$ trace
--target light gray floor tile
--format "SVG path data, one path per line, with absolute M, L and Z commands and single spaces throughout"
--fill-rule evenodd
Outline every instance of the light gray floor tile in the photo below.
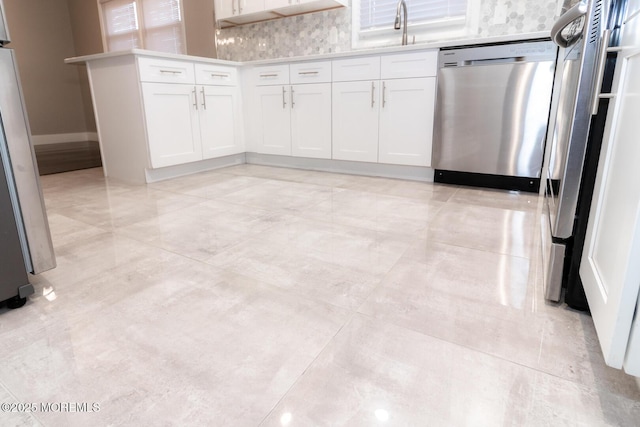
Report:
M 41 177 L 59 267 L 31 278 L 36 292 L 21 310 L 0 309 L 0 400 L 16 402 L 96 402 L 101 412 L 83 413 L 0 414 L 0 425 L 86 426 L 91 425 L 296 425 L 596 425 L 629 426 L 638 424 L 640 387 L 635 378 L 605 366 L 590 316 L 543 301 L 539 220 L 541 200 L 535 195 L 361 176 L 252 165 L 241 165 L 136 187 L 104 178 L 101 168 Z
M 537 213 L 518 210 L 513 210 L 450 202 L 445 205 L 431 222 L 424 236 L 429 240 L 460 246 L 522 257 L 531 257 L 534 244 L 540 229 L 536 227 Z
M 176 425 L 256 425 L 291 386 L 346 321 L 349 313 L 332 306 L 293 296 L 257 282 L 191 260 L 177 261 L 177 255 L 168 255 L 139 268 L 119 267 L 70 289 L 61 289 L 53 302 L 40 297 L 25 307 L 23 312 L 34 319 L 30 322 L 19 322 L 18 311 L 5 313 L 9 329 L 4 334 L 7 344 L 0 351 L 0 374 L 14 394 L 23 402 L 80 401 L 100 403 L 100 414 L 41 414 L 46 425 L 152 425 L 164 420 Z M 57 304 L 57 309 L 43 309 L 47 303 Z
M 217 201 L 208 201 L 198 205 L 148 219 L 118 229 L 118 233 L 140 241 L 197 259 L 203 260 L 250 237 L 255 234 L 273 227 L 287 218 L 279 213 L 258 208 Z
M 307 251 L 276 244 L 259 239 L 251 239 L 222 252 L 207 261 L 213 265 L 266 282 L 297 295 L 328 303 L 353 310 L 360 306 L 382 279 L 383 275 L 368 272 L 334 262 L 321 252 Z
M 361 426 L 384 425 L 410 426 L 437 425 L 474 426 L 525 425 L 633 425 L 638 418 L 640 402 L 618 397 L 608 392 L 600 392 L 476 351 L 378 321 L 356 316 L 346 325 L 261 425 L 266 426 L 297 425 L 331 426 L 338 425 Z
M 410 236 L 422 234 L 431 221 L 435 219 L 438 212 L 445 206 L 444 202 L 434 201 L 421 201 L 409 198 L 391 196 L 362 191 L 345 190 L 337 193 L 322 202 L 303 211 L 299 215 L 306 218 L 331 222 L 356 227 L 366 228 L 371 230 Z

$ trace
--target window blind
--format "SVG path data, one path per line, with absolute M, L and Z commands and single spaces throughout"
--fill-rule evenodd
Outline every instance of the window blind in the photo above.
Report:
M 126 50 L 134 48 L 141 48 L 172 53 L 184 53 L 185 49 L 184 42 L 184 30 L 180 4 L 180 0 L 100 0 L 102 12 L 104 35 L 108 51 Z
M 467 8 L 467 0 L 405 0 L 407 5 L 408 13 L 408 24 L 415 24 L 444 19 L 453 18 L 465 17 Z M 395 19 L 398 0 L 360 0 L 360 31 L 392 27 Z
M 182 20 L 179 0 L 143 0 L 143 7 L 145 43 L 147 49 L 151 50 L 178 53 L 183 53 L 182 26 Z
M 138 30 L 139 24 L 135 1 L 127 0 L 108 0 L 101 3 L 104 23 L 105 38 L 107 43 L 107 47 L 109 51 L 123 50 L 141 47 Z

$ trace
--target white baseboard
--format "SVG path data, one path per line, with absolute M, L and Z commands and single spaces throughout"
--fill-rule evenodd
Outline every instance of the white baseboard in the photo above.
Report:
M 97 132 L 81 132 L 77 133 L 54 134 L 40 135 L 32 135 L 32 141 L 33 145 L 39 145 L 74 142 L 93 141 L 98 141 L 98 136 Z

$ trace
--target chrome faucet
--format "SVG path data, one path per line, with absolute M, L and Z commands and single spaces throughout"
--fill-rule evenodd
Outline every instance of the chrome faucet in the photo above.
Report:
M 403 28 L 402 41 L 402 45 L 408 45 L 407 36 L 407 8 L 405 0 L 399 0 L 397 5 L 397 9 L 394 26 L 395 31 L 400 29 L 401 21 L 400 12 L 403 7 Z

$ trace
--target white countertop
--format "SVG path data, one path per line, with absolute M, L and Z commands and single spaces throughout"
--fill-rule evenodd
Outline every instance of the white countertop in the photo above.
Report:
M 370 49 L 354 50 L 344 52 L 320 54 L 305 56 L 277 58 L 244 62 L 230 61 L 203 57 L 159 52 L 140 49 L 94 54 L 64 59 L 66 64 L 78 64 L 98 60 L 128 55 L 153 56 L 151 57 L 184 60 L 236 66 L 249 65 L 263 65 L 290 62 L 325 60 L 348 57 L 404 52 L 420 50 L 435 49 L 483 44 L 493 44 L 509 42 L 549 39 L 549 32 L 536 32 L 520 34 L 468 39 L 470 38 L 451 39 L 404 46 L 393 46 Z

